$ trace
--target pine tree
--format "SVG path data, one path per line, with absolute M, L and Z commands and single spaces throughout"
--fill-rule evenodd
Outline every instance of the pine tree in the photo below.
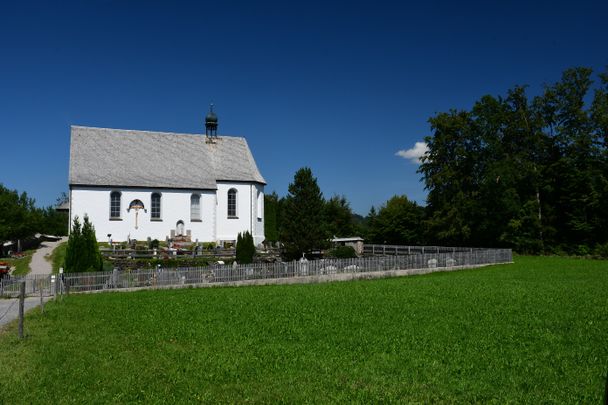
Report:
M 278 231 L 279 227 L 278 221 L 278 217 L 279 199 L 277 194 L 274 192 L 264 196 L 264 214 L 265 216 L 264 221 L 265 237 L 268 242 L 275 242 L 279 240 L 279 235 Z
M 321 248 L 328 244 L 323 224 L 323 217 L 324 199 L 316 180 L 313 176 L 310 168 L 305 167 L 296 172 L 293 183 L 289 185 L 288 192 L 281 210 L 281 240 L 284 245 L 284 255 L 287 260 L 296 259 L 313 250 Z
M 72 228 L 69 236 L 64 262 L 64 268 L 66 272 L 77 272 L 81 267 L 79 261 L 81 258 L 80 252 L 82 239 L 81 226 L 78 216 L 75 216 L 73 222 Z
M 85 215 L 82 229 L 82 233 L 84 250 L 83 254 L 86 259 L 84 263 L 84 271 L 101 271 L 103 266 L 102 264 L 102 260 L 95 234 L 95 230 L 87 215 Z
M 237 237 L 236 252 L 236 261 L 240 264 L 245 264 L 252 263 L 255 253 L 255 248 L 253 238 L 249 231 L 245 231 L 243 234 L 239 233 Z
M 81 226 L 79 219 L 76 215 L 74 219 L 68 242 L 64 264 L 65 272 L 102 271 L 102 260 L 96 239 L 94 227 L 85 214 L 83 226 Z
M 327 201 L 325 203 L 323 211 L 323 221 L 326 235 L 330 236 L 345 237 L 355 236 L 355 227 L 352 210 L 345 196 L 339 196 L 335 195 Z

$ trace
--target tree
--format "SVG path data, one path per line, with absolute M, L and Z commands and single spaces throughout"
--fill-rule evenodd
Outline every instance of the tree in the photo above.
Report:
M 75 216 L 73 222 L 70 234 L 68 240 L 64 262 L 64 268 L 66 272 L 75 272 L 82 271 L 82 266 L 80 265 L 81 259 L 80 253 L 83 249 L 83 242 L 81 225 L 78 216 Z
M 264 215 L 265 213 L 264 223 L 265 239 L 269 242 L 277 242 L 279 239 L 279 225 L 278 221 L 279 213 L 279 198 L 275 191 L 274 193 L 264 195 Z
M 240 264 L 245 264 L 252 263 L 255 253 L 255 247 L 252 235 L 249 231 L 245 231 L 243 234 L 239 233 L 237 237 L 236 250 L 236 261 Z
M 469 244 L 477 216 L 479 204 L 479 186 L 481 181 L 480 170 L 484 165 L 483 142 L 474 122 L 473 113 L 453 110 L 448 113 L 441 113 L 429 120 L 435 135 L 425 138 L 429 151 L 419 169 L 425 179 L 425 188 L 429 191 L 427 199 L 429 212 L 426 222 L 429 240 L 450 245 Z
M 101 271 L 103 266 L 101 255 L 98 246 L 93 225 L 85 214 L 83 226 L 81 226 L 78 216 L 74 217 L 72 229 L 69 236 L 64 265 L 65 272 Z
M 327 245 L 327 237 L 323 228 L 323 217 L 324 199 L 316 180 L 313 176 L 310 168 L 305 167 L 298 170 L 295 174 L 293 183 L 289 184 L 288 194 L 285 198 L 281 212 L 281 227 L 280 231 L 281 239 L 284 245 L 284 257 L 289 260 L 298 258 L 303 254 L 309 253 L 316 248 L 321 248 Z
M 373 205 L 365 219 L 363 227 L 364 232 L 364 237 L 368 243 L 383 243 L 381 236 L 377 235 L 378 228 L 376 224 L 377 217 L 377 213 L 375 208 Z
M 608 160 L 606 137 L 608 130 L 608 73 L 600 73 L 600 87 L 595 90 L 590 107 L 585 106 L 593 83 L 591 68 L 576 68 L 565 70 L 560 81 L 545 87 L 544 92 L 530 101 L 522 85 L 508 91 L 506 97 L 483 96 L 470 111 L 453 111 L 438 114 L 430 119 L 433 135 L 426 138 L 429 151 L 419 169 L 428 192 L 427 221 L 427 242 L 442 244 L 486 246 L 508 245 L 523 252 L 557 251 L 576 252 L 589 250 L 608 241 Z
M 394 196 L 384 205 L 380 208 L 378 213 L 370 224 L 370 231 L 373 236 L 373 243 L 383 243 L 399 245 L 410 245 L 421 244 L 423 236 L 422 227 L 422 223 L 425 209 L 414 202 L 409 200 L 406 196 Z
M 340 237 L 354 236 L 355 232 L 355 225 L 353 219 L 353 214 L 349 204 L 345 197 L 336 195 L 325 202 L 323 212 L 323 219 L 325 231 L 325 234 L 331 237 L 336 236 Z
M 68 228 L 69 222 L 68 213 L 64 211 L 58 211 L 53 207 L 49 206 L 41 210 L 41 226 L 39 230 L 40 233 L 52 235 L 63 236 L 68 235 Z
M 8 190 L 0 184 L 0 241 L 22 239 L 33 236 L 37 233 L 57 235 L 67 235 L 68 221 L 66 212 L 58 212 L 52 207 L 36 208 L 34 199 L 29 198 L 25 192 L 19 193 L 15 190 Z
M 19 193 L 15 190 L 10 190 L 1 185 L 0 186 L 0 241 L 25 238 L 33 235 L 40 229 L 42 217 L 39 210 L 35 207 L 35 203 L 33 199 L 29 198 L 25 192 Z

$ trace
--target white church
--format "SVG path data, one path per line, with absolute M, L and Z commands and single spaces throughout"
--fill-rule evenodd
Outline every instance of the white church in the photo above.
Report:
M 81 219 L 87 214 L 95 228 L 97 241 L 117 241 L 154 239 L 199 242 L 234 243 L 239 232 L 250 231 L 256 245 L 264 241 L 264 181 L 244 137 L 217 136 L 218 119 L 212 107 L 205 120 L 206 134 L 186 134 L 71 126 L 69 180 L 69 215 L 71 223 L 76 215 Z

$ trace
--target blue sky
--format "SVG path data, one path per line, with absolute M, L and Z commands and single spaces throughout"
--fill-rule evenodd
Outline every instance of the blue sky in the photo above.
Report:
M 217 107 L 220 134 L 246 136 L 267 185 L 267 191 L 284 195 L 297 168 L 310 166 L 326 197 L 345 194 L 355 212 L 363 215 L 395 194 L 403 194 L 423 204 L 426 196 L 415 164 L 396 153 L 411 149 L 429 133 L 428 117 L 451 108 L 465 109 L 484 94 L 500 95 L 516 84 L 529 84 L 532 95 L 540 91 L 543 84 L 557 81 L 565 67 L 588 66 L 599 72 L 608 64 L 608 2 L 601 1 L 407 2 L 244 2 L 126 1 L 34 2 L 24 0 L 0 4 L 0 134 L 3 166 L 0 182 L 9 188 L 27 192 L 41 206 L 52 204 L 60 193 L 67 190 L 70 125 L 196 133 L 204 132 L 204 117 L 212 100 Z

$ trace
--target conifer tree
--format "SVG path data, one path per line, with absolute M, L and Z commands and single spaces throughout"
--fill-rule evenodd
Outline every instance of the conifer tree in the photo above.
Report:
M 255 253 L 255 248 L 253 238 L 249 231 L 245 231 L 243 234 L 239 233 L 237 237 L 236 252 L 236 259 L 239 264 L 245 264 L 252 263 Z
M 264 196 L 264 217 L 265 215 L 264 221 L 265 237 L 267 241 L 271 242 L 275 242 L 279 240 L 278 227 L 279 229 L 278 220 L 279 196 L 274 192 Z
M 84 250 L 83 254 L 86 259 L 84 263 L 84 271 L 102 271 L 102 260 L 95 234 L 95 230 L 87 215 L 85 215 L 82 229 L 82 233 Z
M 316 180 L 313 176 L 310 168 L 304 167 L 296 172 L 293 183 L 289 185 L 288 192 L 281 210 L 281 240 L 284 245 L 284 255 L 287 260 L 297 259 L 304 254 L 309 253 L 314 249 L 322 248 L 327 245 L 327 236 L 324 229 L 323 220 L 324 199 Z
M 75 216 L 73 222 L 72 228 L 69 236 L 64 262 L 64 270 L 67 272 L 76 272 L 81 268 L 80 264 L 81 254 L 80 256 L 82 238 L 81 225 L 78 216 Z
M 81 225 L 78 216 L 74 218 L 72 229 L 69 236 L 65 259 L 64 266 L 66 272 L 102 271 L 102 260 L 96 239 L 94 227 L 85 214 L 83 226 Z

